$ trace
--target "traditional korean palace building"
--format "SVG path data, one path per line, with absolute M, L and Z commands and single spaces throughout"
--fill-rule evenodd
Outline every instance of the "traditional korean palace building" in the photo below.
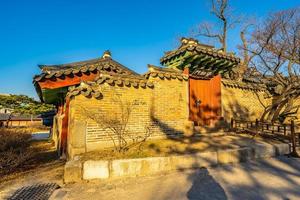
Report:
M 162 137 L 171 137 L 183 134 L 194 125 L 209 129 L 218 129 L 226 125 L 232 117 L 253 120 L 261 115 L 265 106 L 272 100 L 265 86 L 259 83 L 241 78 L 233 78 L 235 73 L 240 68 L 240 59 L 231 54 L 227 54 L 210 46 L 201 44 L 196 40 L 182 37 L 181 44 L 177 49 L 167 52 L 160 60 L 162 67 L 148 65 L 148 72 L 141 75 L 124 66 L 113 59 L 109 51 L 105 52 L 101 58 L 79 62 L 60 65 L 41 65 L 41 74 L 34 77 L 34 85 L 42 102 L 57 105 L 57 113 L 54 120 L 53 135 L 58 147 L 62 153 L 64 152 L 71 158 L 75 155 L 86 152 L 113 146 L 107 134 L 107 129 L 86 116 L 96 112 L 109 113 L 119 113 L 123 110 L 119 102 L 133 102 L 134 108 L 128 122 L 128 129 L 133 134 L 143 133 L 147 128 L 151 133 L 151 138 Z M 116 97 L 121 101 L 115 101 Z

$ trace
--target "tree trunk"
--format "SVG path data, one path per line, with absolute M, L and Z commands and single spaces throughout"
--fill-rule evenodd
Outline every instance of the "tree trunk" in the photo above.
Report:
M 271 120 L 273 122 L 274 122 L 279 119 L 279 116 L 282 112 L 283 108 L 287 105 L 289 100 L 287 99 L 283 101 L 277 106 L 277 108 L 273 114 L 274 115 L 270 117 L 272 117 Z
M 227 51 L 227 22 L 225 18 L 223 25 L 223 34 L 222 38 L 223 42 L 222 40 L 223 50 L 225 54 Z

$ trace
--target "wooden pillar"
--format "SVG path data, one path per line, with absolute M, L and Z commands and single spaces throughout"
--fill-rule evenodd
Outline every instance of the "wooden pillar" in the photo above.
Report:
M 234 119 L 232 117 L 231 120 L 230 127 L 232 131 L 234 128 Z
M 188 75 L 189 75 L 189 68 L 187 67 L 185 67 L 183 71 L 183 74 Z
M 191 120 L 191 116 L 190 103 L 191 103 L 190 100 L 190 79 L 188 78 L 188 81 L 187 86 L 188 84 L 187 93 L 188 107 L 188 120 Z M 187 75 L 188 76 L 189 76 L 189 68 L 187 67 L 185 67 L 183 71 L 183 74 Z
M 258 119 L 256 119 L 255 124 L 256 134 L 258 134 L 258 129 L 259 123 Z
M 292 150 L 292 156 L 294 156 L 298 157 L 298 155 L 296 149 L 296 140 L 295 129 L 295 125 L 293 119 L 291 122 L 291 134 Z
M 69 106 L 70 100 L 67 96 L 65 103 L 65 108 L 66 109 L 62 108 L 62 113 L 63 111 L 64 116 L 62 120 L 62 124 L 61 141 L 61 152 L 60 152 L 62 156 L 65 152 L 66 154 L 67 140 L 68 128 L 68 124 L 69 118 L 68 120 L 69 112 Z M 62 107 L 64 107 L 63 105 Z

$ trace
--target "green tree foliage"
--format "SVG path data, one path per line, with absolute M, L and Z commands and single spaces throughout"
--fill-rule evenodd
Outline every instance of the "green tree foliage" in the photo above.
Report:
M 53 105 L 50 105 L 42 103 L 37 101 L 32 98 L 25 95 L 0 95 L 0 109 L 2 108 L 11 109 L 13 113 L 17 114 L 32 115 L 36 115 L 55 109 Z

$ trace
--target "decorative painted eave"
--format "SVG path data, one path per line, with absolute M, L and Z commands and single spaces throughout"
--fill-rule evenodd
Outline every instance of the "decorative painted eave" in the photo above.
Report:
M 180 70 L 168 68 L 163 68 L 152 65 L 148 65 L 149 72 L 145 73 L 143 76 L 147 79 L 149 79 L 149 77 L 158 77 L 161 79 L 177 79 L 181 81 L 183 80 L 186 81 L 188 80 L 188 75 L 182 74 L 184 73 Z
M 192 73 L 195 69 L 213 70 L 216 74 L 220 73 L 222 74 L 229 71 L 240 63 L 240 59 L 231 53 L 225 53 L 221 50 L 217 50 L 211 46 L 200 44 L 197 40 L 193 39 L 182 38 L 181 42 L 182 42 L 181 46 L 177 49 L 166 53 L 164 57 L 161 58 L 161 64 L 169 68 L 175 68 L 182 69 L 188 67 Z
M 240 59 L 239 58 L 234 56 L 234 54 L 230 53 L 225 53 L 221 50 L 218 50 L 211 47 L 211 46 L 200 44 L 197 40 L 193 39 L 182 38 L 181 41 L 182 41 L 182 45 L 176 50 L 168 52 L 159 60 L 162 64 L 188 52 L 195 54 L 203 54 L 214 57 L 220 59 L 225 59 L 234 63 L 239 63 Z M 190 40 L 194 40 L 191 44 Z
M 56 92 L 60 92 L 67 91 L 68 87 L 79 84 L 84 81 L 94 81 L 96 77 L 103 73 L 115 74 L 120 75 L 128 75 L 133 76 L 137 78 L 144 78 L 144 77 L 128 68 L 119 63 L 111 58 L 111 54 L 109 51 L 105 51 L 102 57 L 100 58 L 77 62 L 65 64 L 57 65 L 40 65 L 42 73 L 38 75 L 33 78 L 33 83 L 40 98 L 42 102 L 57 104 L 62 100 L 59 99 L 55 100 Z M 51 98 L 48 99 L 50 94 Z
M 189 73 L 189 77 L 191 77 L 195 79 L 199 79 L 208 80 L 212 78 L 216 75 L 214 71 L 210 70 L 201 69 L 198 69 L 194 70 L 190 75 Z

